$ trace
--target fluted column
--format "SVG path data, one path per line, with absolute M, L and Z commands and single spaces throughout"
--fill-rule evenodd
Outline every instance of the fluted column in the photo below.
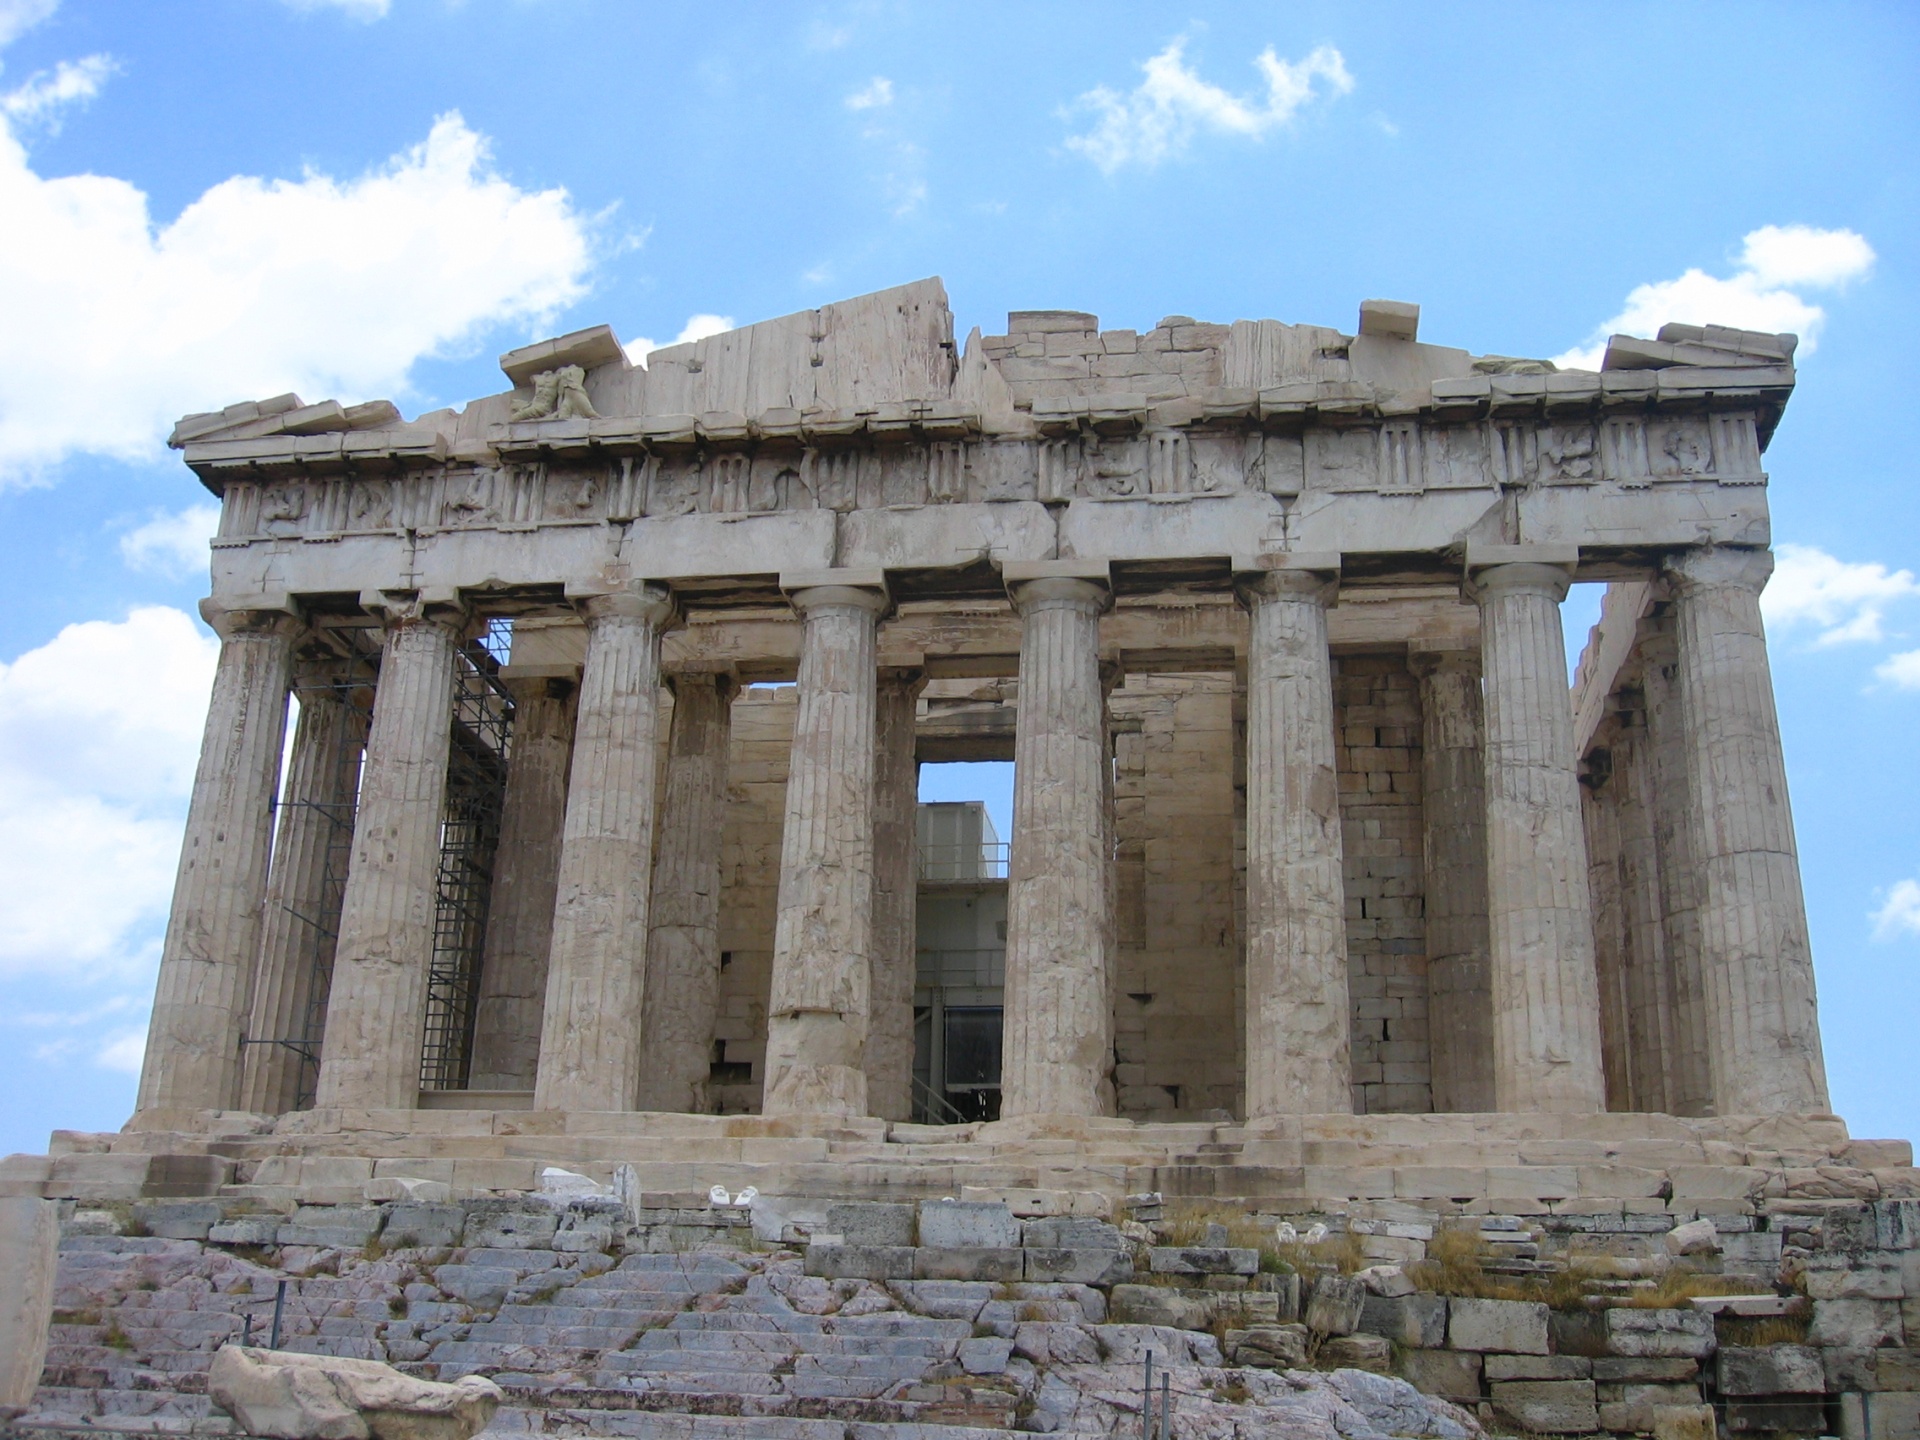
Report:
M 913 998 L 916 976 L 918 762 L 915 754 L 918 695 L 925 678 L 919 670 L 890 669 L 881 674 L 877 691 L 874 813 L 874 884 L 870 1010 L 864 1058 L 870 1114 L 894 1121 L 911 1117 L 911 1086 L 914 1051 Z
M 832 583 L 828 572 L 786 586 L 804 625 L 784 823 L 769 1015 L 763 1113 L 864 1115 L 868 1106 L 864 1058 L 869 1012 L 873 906 L 873 802 L 875 769 L 876 625 L 889 600 L 876 572 L 847 575 L 863 583 Z
M 1632 1039 L 1627 996 L 1627 938 L 1621 891 L 1619 792 L 1597 752 L 1586 756 L 1590 774 L 1583 779 L 1582 810 L 1593 932 L 1604 1094 L 1608 1111 L 1632 1110 L 1629 1058 Z
M 1485 778 L 1480 662 L 1477 654 L 1467 651 L 1415 653 L 1409 658 L 1421 685 L 1424 902 L 1428 964 L 1428 1007 L 1433 1103 L 1436 1111 L 1483 1112 L 1494 1110 L 1492 1006 L 1489 959 Z
M 299 709 L 281 806 L 262 926 L 262 943 L 245 1062 L 241 1109 L 277 1115 L 297 1108 L 308 1058 L 321 1046 L 327 980 L 333 961 L 362 755 L 367 737 L 366 716 L 348 700 L 337 660 L 302 666 L 296 682 Z
M 1642 691 L 1636 686 L 1620 692 L 1621 722 L 1614 747 L 1612 784 L 1616 787 L 1625 996 L 1630 1042 L 1628 1061 L 1630 1108 L 1640 1112 L 1673 1113 L 1672 1086 L 1676 1046 L 1673 971 L 1665 951 L 1651 765 Z
M 1103 812 L 1109 762 L 1098 651 L 1099 617 L 1112 602 L 1107 584 L 1084 574 L 1046 575 L 1044 565 L 1006 566 L 1013 603 L 1022 619 L 1003 1021 L 1002 1117 L 1036 1114 L 1098 1114 L 1112 1051 L 1107 909 L 1110 898 L 1108 828 Z
M 272 833 L 272 813 L 284 739 L 294 620 L 282 611 L 218 611 L 207 604 L 202 613 L 222 640 L 175 882 L 138 1094 L 138 1112 L 231 1109 L 239 1102 L 242 1033 L 250 1012 L 252 975 L 258 957 Z
M 535 1083 L 565 815 L 577 685 L 572 667 L 508 667 L 500 677 L 515 699 L 508 768 L 484 944 L 468 1087 L 473 1090 L 529 1090 Z
M 411 1109 L 419 1090 L 425 999 L 434 941 L 436 882 L 446 789 L 455 653 L 467 620 L 466 612 L 401 601 L 386 610 L 387 627 L 366 755 L 329 999 L 317 1105 Z
M 1489 920 L 1496 1104 L 1501 1111 L 1588 1112 L 1604 1108 L 1594 940 L 1560 608 L 1570 582 L 1570 564 L 1532 562 L 1523 554 L 1513 561 L 1477 568 L 1473 578 L 1481 614 L 1485 689 Z
M 1292 557 L 1290 567 L 1243 577 L 1236 588 L 1250 615 L 1247 688 L 1246 1112 L 1249 1120 L 1286 1114 L 1351 1112 L 1352 1106 L 1342 830 L 1336 767 L 1327 607 L 1337 593 L 1337 557 Z
M 705 1113 L 720 995 L 719 912 L 722 844 L 731 729 L 730 714 L 736 684 L 730 675 L 686 673 L 671 678 L 674 699 L 665 784 L 653 876 L 638 1107 L 643 1110 Z
M 1643 621 L 1639 641 L 1646 706 L 1652 818 L 1657 859 L 1662 950 L 1670 975 L 1674 1022 L 1673 1061 L 1669 1077 L 1669 1095 L 1674 1114 L 1696 1116 L 1713 1114 L 1713 1093 L 1700 948 L 1701 879 L 1697 863 L 1699 819 L 1692 797 L 1691 767 L 1678 673 L 1678 654 L 1672 618 L 1669 614 Z
M 1828 1098 L 1805 910 L 1759 597 L 1773 567 L 1768 551 L 1706 549 L 1677 556 L 1667 567 L 1675 594 L 1679 670 L 1699 838 L 1701 964 L 1716 1112 L 1723 1115 L 1826 1111 Z
M 583 601 L 588 637 L 579 701 L 558 878 L 535 1092 L 536 1109 L 621 1112 L 636 1105 L 657 781 L 656 737 L 661 633 L 673 615 L 672 598 L 662 586 L 645 585 Z

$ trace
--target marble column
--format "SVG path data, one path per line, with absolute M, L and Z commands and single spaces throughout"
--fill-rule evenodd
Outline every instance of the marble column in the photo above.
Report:
M 362 755 L 367 737 L 366 715 L 349 701 L 338 662 L 329 660 L 302 667 L 296 682 L 299 709 L 281 805 L 262 927 L 262 939 L 245 1062 L 241 1109 L 278 1115 L 297 1108 L 308 1062 L 321 1045 L 327 980 L 332 968 Z
M 1520 546 L 1513 561 L 1476 567 L 1473 578 L 1481 615 L 1485 690 L 1489 921 L 1496 1105 L 1507 1112 L 1592 1112 L 1605 1107 L 1593 928 L 1560 608 L 1570 582 L 1571 563 L 1538 563 Z
M 283 611 L 219 611 L 207 604 L 202 613 L 222 640 L 175 882 L 138 1094 L 137 1112 L 232 1109 L 239 1101 L 242 1033 L 249 1017 L 253 973 L 258 958 L 272 834 L 273 806 L 283 751 L 294 619 Z
M 915 986 L 918 879 L 917 835 L 918 765 L 915 752 L 918 697 L 925 675 L 914 669 L 890 669 L 881 673 L 877 690 L 875 784 L 873 813 L 874 887 L 869 1016 L 864 1058 L 870 1114 L 892 1120 L 910 1119 L 914 1040 L 913 994 Z
M 785 586 L 804 623 L 785 814 L 770 997 L 763 1114 L 865 1115 L 869 1109 L 864 1061 L 869 1014 L 874 892 L 873 824 L 876 722 L 876 634 L 878 618 L 889 602 L 879 572 L 850 572 L 840 584 L 826 571 Z
M 469 619 L 465 611 L 401 601 L 389 609 L 333 969 L 316 1103 L 320 1107 L 413 1108 L 418 1099 L 426 992 L 434 942 L 437 873 L 445 801 L 456 649 Z
M 649 945 L 643 1014 L 639 1109 L 704 1114 L 720 998 L 719 906 L 721 889 L 721 857 L 735 680 L 727 674 L 681 673 L 670 679 L 674 699 L 664 791 L 653 874 Z
M 1630 1042 L 1627 1059 L 1629 1109 L 1649 1113 L 1673 1113 L 1671 1089 L 1675 1050 L 1672 974 L 1665 951 L 1649 747 L 1642 690 L 1635 686 L 1619 691 L 1620 725 L 1613 753 L 1613 784 L 1616 789 L 1621 920 L 1624 946 L 1624 992 Z
M 656 798 L 660 641 L 675 609 L 666 588 L 643 584 L 625 592 L 591 597 L 583 601 L 588 637 L 578 705 L 535 1087 L 537 1110 L 630 1111 L 637 1100 Z
M 1024 621 L 1019 676 L 1003 1021 L 1002 1118 L 1039 1114 L 1097 1115 L 1112 1059 L 1107 909 L 1111 892 L 1103 805 L 1109 762 L 1098 646 L 1099 618 L 1112 602 L 1108 585 L 1072 561 L 1006 566 L 1013 605 Z
M 1629 1059 L 1631 1040 L 1626 980 L 1627 944 L 1622 898 L 1618 788 L 1610 771 L 1612 750 L 1604 744 L 1585 758 L 1587 772 L 1582 778 L 1582 813 L 1594 942 L 1594 955 L 1605 1106 L 1610 1111 L 1632 1110 Z
M 468 1088 L 479 1091 L 532 1089 L 536 1078 L 573 739 L 577 675 L 573 667 L 507 666 L 500 676 L 514 699 L 507 778 L 484 943 Z
M 1327 607 L 1337 593 L 1337 557 L 1320 566 L 1295 565 L 1240 579 L 1236 590 L 1250 614 L 1247 684 L 1246 1114 L 1249 1120 L 1289 1114 L 1351 1112 L 1352 1107 L 1342 831 L 1336 765 Z
M 1657 860 L 1662 947 L 1673 997 L 1674 1037 L 1668 1096 L 1675 1115 L 1702 1116 L 1713 1113 L 1713 1093 L 1700 954 L 1700 874 L 1695 859 L 1699 845 L 1697 812 L 1692 800 L 1689 751 L 1678 676 L 1678 653 L 1672 618 L 1669 614 L 1642 620 L 1639 641 L 1646 709 L 1652 819 Z
M 1485 1113 L 1494 1109 L 1492 1007 L 1489 956 L 1485 781 L 1480 662 L 1476 652 L 1425 650 L 1409 657 L 1421 687 L 1424 893 L 1429 1001 L 1428 1009 L 1434 1110 Z
M 1825 1112 L 1828 1098 L 1805 910 L 1759 598 L 1773 567 L 1769 551 L 1708 549 L 1684 553 L 1667 564 L 1676 608 L 1679 671 L 1699 839 L 1701 965 L 1716 1113 L 1724 1115 Z

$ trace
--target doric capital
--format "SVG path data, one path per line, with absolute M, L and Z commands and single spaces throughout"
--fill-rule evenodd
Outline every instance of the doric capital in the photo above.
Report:
M 291 639 L 302 629 L 297 609 L 289 597 L 281 597 L 276 601 L 266 601 L 256 606 L 222 606 L 210 597 L 199 602 L 200 614 L 207 625 L 224 640 L 247 636 L 261 636 Z
M 1408 668 L 1421 679 L 1445 675 L 1457 675 L 1468 678 L 1479 678 L 1482 668 L 1481 657 L 1478 649 L 1423 647 L 1417 643 L 1409 647 Z
M 441 626 L 462 637 L 473 623 L 473 611 L 456 590 L 385 589 L 362 592 L 361 607 L 379 619 L 388 631 L 431 624 Z
M 499 670 L 497 678 L 518 703 L 549 701 L 567 701 L 578 686 L 582 667 L 571 664 L 508 664 Z
M 664 682 L 677 698 L 687 689 L 693 687 L 710 688 L 715 691 L 722 705 L 729 705 L 741 688 L 738 678 L 731 669 L 706 667 L 708 668 L 678 668 L 663 675 Z
M 803 615 L 829 609 L 863 609 L 877 616 L 885 613 L 892 605 L 884 571 L 878 568 L 841 568 L 823 570 L 782 572 L 779 578 L 780 587 L 797 613 Z
M 662 584 L 636 581 L 617 589 L 571 596 L 590 626 L 609 620 L 627 619 L 644 621 L 657 629 L 665 629 L 679 617 L 672 592 Z
M 1723 589 L 1743 589 L 1758 594 L 1765 586 L 1774 569 L 1774 559 L 1770 550 L 1726 547 L 1704 547 L 1683 551 L 1666 558 L 1664 571 L 1675 592 L 1682 596 L 1704 590 Z
M 1342 558 L 1338 552 L 1271 553 L 1235 565 L 1234 591 L 1241 604 L 1250 609 L 1265 601 L 1287 599 L 1332 605 L 1338 597 Z
M 1468 588 L 1474 600 L 1482 602 L 1508 594 L 1530 594 L 1543 595 L 1557 603 L 1564 600 L 1572 582 L 1571 566 L 1523 561 L 1492 566 L 1472 572 Z

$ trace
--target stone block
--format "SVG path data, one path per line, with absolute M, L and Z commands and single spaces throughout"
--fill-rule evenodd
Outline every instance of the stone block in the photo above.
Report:
M 1324 1367 L 1358 1369 L 1384 1374 L 1390 1371 L 1393 1346 L 1383 1337 L 1365 1332 L 1327 1338 L 1320 1350 L 1318 1360 Z
M 1881 1392 L 1864 1397 L 1863 1409 L 1867 1440 L 1909 1440 L 1920 1435 L 1920 1392 Z
M 1478 1353 L 1428 1349 L 1401 1351 L 1399 1361 L 1399 1373 L 1423 1393 L 1470 1405 L 1481 1398 L 1482 1357 Z
M 339 1248 L 359 1248 L 369 1243 L 379 1231 L 383 1213 L 376 1207 L 343 1206 L 304 1206 L 298 1209 L 290 1221 L 277 1227 L 276 1242 L 282 1245 L 308 1245 Z
M 1799 1436 L 1821 1435 L 1825 1432 L 1825 1405 L 1819 1397 L 1769 1396 L 1765 1397 L 1729 1397 L 1724 1402 L 1725 1429 L 1732 1434 L 1766 1433 Z
M 1607 1353 L 1619 1356 L 1642 1357 L 1686 1357 L 1701 1359 L 1713 1353 L 1716 1342 L 1713 1316 L 1694 1310 L 1617 1307 L 1604 1312 Z
M 1107 1286 L 1125 1281 L 1134 1274 L 1131 1254 L 1125 1249 L 1101 1248 L 1025 1248 L 1024 1277 L 1029 1282 L 1067 1282 Z
M 1904 1339 L 1900 1305 L 1890 1301 L 1867 1299 L 1835 1299 L 1815 1301 L 1813 1318 L 1807 1338 L 1809 1344 L 1844 1348 L 1870 1348 L 1901 1345 Z
M 425 1203 L 448 1203 L 453 1196 L 450 1182 L 434 1179 L 397 1175 L 377 1175 L 362 1185 L 362 1197 L 370 1203 L 394 1202 Z
M 1761 1347 L 1722 1347 L 1716 1359 L 1718 1386 L 1722 1394 L 1732 1396 L 1787 1394 L 1823 1394 L 1826 1388 L 1826 1378 L 1820 1352 L 1810 1346 L 1780 1344 Z
M 410 1203 L 396 1205 L 390 1210 L 382 1235 L 383 1243 L 390 1248 L 449 1248 L 462 1244 L 466 1222 L 466 1210 L 459 1205 Z
M 1592 1359 L 1592 1374 L 1596 1382 L 1604 1384 L 1639 1383 L 1677 1383 L 1694 1380 L 1698 1376 L 1700 1368 L 1698 1361 L 1684 1357 L 1628 1357 L 1600 1356 Z
M 1074 1216 L 1053 1216 L 1027 1220 L 1023 1226 L 1023 1246 L 1037 1249 L 1102 1249 L 1123 1250 L 1128 1248 L 1128 1243 L 1117 1227 L 1098 1219 Z
M 471 1374 L 449 1384 L 416 1379 L 381 1362 L 226 1345 L 217 1352 L 207 1376 L 207 1395 L 239 1421 L 246 1434 L 284 1440 L 357 1440 L 370 1432 L 384 1440 L 469 1440 L 490 1422 L 504 1394 L 491 1380 Z
M 1024 1279 L 1024 1252 L 1016 1247 L 936 1247 L 922 1246 L 912 1251 L 911 1277 L 918 1280 L 964 1280 L 998 1282 L 1014 1282 Z
M 213 1225 L 222 1220 L 220 1203 L 213 1201 L 192 1201 L 145 1204 L 132 1207 L 135 1221 L 147 1234 L 160 1238 L 191 1240 L 206 1240 Z
M 916 1253 L 911 1246 L 877 1246 L 822 1243 L 817 1242 L 807 1247 L 804 1257 L 805 1274 L 831 1279 L 863 1279 L 875 1281 L 916 1278 Z M 925 1278 L 978 1278 L 967 1277 L 920 1277 Z
M 868 1202 L 847 1202 L 827 1205 L 824 1229 L 827 1233 L 839 1235 L 844 1245 L 857 1247 L 911 1247 L 914 1243 L 915 1211 L 911 1204 Z
M 1018 1248 L 1021 1242 L 1020 1224 L 1006 1204 L 984 1202 L 937 1201 L 920 1203 L 919 1212 L 919 1244 L 924 1249 L 981 1250 Z
M 1656 1407 L 1650 1417 L 1653 1440 L 1717 1440 L 1718 1434 L 1715 1413 L 1711 1406 L 1697 1404 L 1668 1407 Z
M 1804 1274 L 1805 1293 L 1814 1301 L 1848 1299 L 1900 1300 L 1904 1293 L 1904 1280 L 1900 1267 L 1868 1263 L 1863 1259 L 1861 1263 L 1842 1269 L 1808 1269 Z
M 985 1282 L 903 1280 L 894 1282 L 890 1287 L 903 1304 L 915 1313 L 935 1319 L 960 1319 L 971 1323 L 978 1317 L 983 1306 L 993 1298 L 994 1286 Z
M 443 1292 L 480 1310 L 490 1311 L 499 1308 L 520 1277 L 514 1269 L 493 1266 L 450 1264 L 441 1266 L 434 1272 L 434 1282 Z
M 1548 1353 L 1548 1307 L 1543 1303 L 1464 1298 L 1454 1298 L 1448 1302 L 1448 1344 L 1458 1350 L 1544 1355 Z
M 1121 1323 L 1195 1330 L 1206 1330 L 1212 1323 L 1214 1311 L 1208 1299 L 1168 1287 L 1130 1284 L 1121 1284 L 1113 1287 L 1109 1297 L 1109 1314 L 1114 1323 Z
M 1600 1387 L 1599 1415 L 1602 1428 L 1611 1431 L 1647 1433 L 1653 1429 L 1656 1414 L 1663 1410 L 1696 1406 L 1701 1401 L 1698 1386 L 1690 1384 L 1634 1384 L 1615 1387 Z
M 969 1375 L 998 1375 L 1004 1373 L 1013 1348 L 1013 1341 L 1003 1337 L 978 1337 L 960 1342 L 956 1357 L 963 1370 Z
M 1304 1325 L 1293 1323 L 1273 1326 L 1257 1326 L 1226 1331 L 1226 1355 L 1234 1365 L 1271 1369 L 1304 1368 L 1311 1342 L 1310 1333 Z
M 551 1208 L 518 1205 L 511 1202 L 495 1202 L 481 1201 L 470 1207 L 466 1227 L 466 1242 L 469 1247 L 504 1249 L 549 1249 L 559 1223 L 559 1214 Z
M 1193 1247 L 1152 1247 L 1149 1251 L 1150 1270 L 1155 1273 L 1195 1275 L 1252 1275 L 1258 1272 L 1259 1252 L 1251 1248 L 1197 1246 Z
M 1538 1434 L 1588 1434 L 1600 1429 L 1594 1385 L 1591 1380 L 1529 1380 L 1490 1384 L 1489 1391 L 1495 1412 L 1521 1429 Z
M 0 1413 L 30 1404 L 40 1380 L 47 1349 L 54 1301 L 60 1230 L 58 1204 L 32 1196 L 0 1197 Z
M 1098 1364 L 1100 1357 L 1099 1349 L 1089 1331 L 1074 1323 L 1048 1322 L 1021 1322 L 1016 1327 L 1011 1341 L 1014 1352 L 1037 1365 Z
M 209 1243 L 225 1245 L 271 1245 L 276 1243 L 281 1221 L 277 1215 L 243 1215 L 210 1226 L 207 1238 Z
M 1530 1354 L 1489 1354 L 1485 1356 L 1484 1371 L 1488 1381 L 1584 1379 L 1593 1378 L 1593 1362 L 1586 1357 Z
M 1329 1274 L 1320 1276 L 1316 1281 L 1302 1318 L 1309 1329 L 1324 1335 L 1344 1335 L 1353 1333 L 1360 1324 L 1367 1296 L 1364 1284 L 1356 1278 Z
M 1875 1243 L 1878 1248 L 1890 1250 L 1920 1250 L 1920 1199 L 1894 1199 L 1875 1202 L 1872 1207 L 1875 1229 Z
M 1382 1336 L 1404 1348 L 1439 1348 L 1445 1345 L 1448 1301 L 1440 1296 L 1416 1294 L 1393 1297 L 1370 1295 L 1365 1299 L 1359 1324 L 1360 1330 Z

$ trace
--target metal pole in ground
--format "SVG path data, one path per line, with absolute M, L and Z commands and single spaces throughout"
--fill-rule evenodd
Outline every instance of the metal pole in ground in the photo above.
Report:
M 270 1334 L 269 1349 L 277 1350 L 280 1346 L 283 1314 L 288 1282 L 283 1279 L 278 1281 Z
M 1149 1348 L 1145 1353 L 1145 1371 L 1142 1412 L 1141 1440 L 1155 1440 L 1152 1431 L 1153 1397 L 1153 1352 Z
M 1172 1440 L 1170 1398 L 1170 1374 L 1163 1369 L 1161 1380 L 1161 1403 L 1160 1440 Z

